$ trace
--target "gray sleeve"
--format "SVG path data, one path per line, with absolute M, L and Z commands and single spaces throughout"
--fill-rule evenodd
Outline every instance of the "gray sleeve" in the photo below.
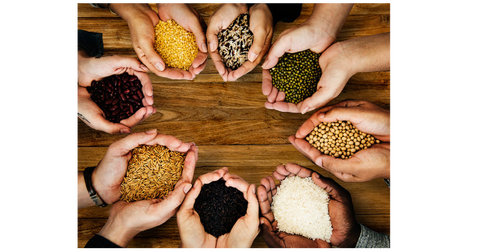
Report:
M 358 224 L 361 226 L 361 230 L 360 235 L 355 248 L 390 248 L 390 236 L 386 234 L 378 233 L 368 228 L 361 224 Z

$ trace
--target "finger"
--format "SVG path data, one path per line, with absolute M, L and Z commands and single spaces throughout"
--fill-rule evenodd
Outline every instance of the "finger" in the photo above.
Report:
M 228 173 L 226 173 L 223 177 L 223 179 L 227 182 L 224 184 L 228 187 L 234 187 L 241 191 L 242 193 L 246 193 L 249 187 L 249 186 L 248 182 L 247 182 L 241 178 L 239 176 Z
M 274 229 L 269 221 L 262 217 L 261 219 L 260 217 L 260 225 L 262 237 L 269 248 L 281 248 L 283 247 L 279 244 L 283 242 L 283 241 L 275 235 Z
M 207 43 L 206 35 L 205 37 L 204 31 L 200 22 L 194 22 L 193 25 L 189 25 L 189 28 L 194 35 L 196 40 L 196 43 L 200 51 L 206 54 L 207 53 L 208 53 L 206 42 Z M 203 23 L 203 18 L 202 21 Z
M 227 75 L 227 80 L 230 81 L 235 81 L 239 78 L 251 71 L 255 68 L 256 64 L 247 61 L 241 66 L 237 69 L 231 72 Z
M 273 173 L 274 174 L 272 174 L 275 179 L 280 180 L 280 181 L 284 179 L 290 175 L 290 172 L 287 171 L 285 167 L 285 165 L 279 165 Z
M 270 94 L 267 97 L 268 102 L 272 103 L 273 105 L 277 99 L 278 94 L 279 92 L 277 88 L 273 86 L 272 87 Z
M 246 199 L 248 203 L 246 213 L 247 217 L 251 219 L 251 222 L 257 222 L 258 222 L 259 215 L 259 205 L 258 200 L 256 194 L 256 188 L 255 184 L 250 184 L 252 185 L 248 186 L 248 190 L 246 191 L 247 197 Z M 257 225 L 258 227 L 258 223 L 257 223 Z
M 204 174 L 198 177 L 198 178 L 203 184 L 207 184 L 218 180 L 222 178 L 228 171 L 229 170 L 225 167 L 223 168 L 210 173 Z
M 272 104 L 273 109 L 283 112 L 296 113 L 300 113 L 300 108 L 296 105 L 292 103 L 284 102 L 276 102 Z
M 207 55 L 203 63 L 197 67 L 193 69 L 193 74 L 197 75 L 203 71 L 203 70 L 206 66 L 207 62 L 207 60 L 206 60 L 208 56 Z
M 98 130 L 106 132 L 111 134 L 115 134 L 130 133 L 131 131 L 130 127 L 120 123 L 116 123 L 109 121 L 99 114 L 93 114 L 91 119 L 93 120 L 91 121 L 95 121 L 95 126 Z
M 266 30 L 258 26 L 253 30 L 252 29 L 253 37 L 253 41 L 248 53 L 247 57 L 249 61 L 253 63 L 262 52 L 263 49 L 266 42 L 267 34 Z
M 133 149 L 141 145 L 145 144 L 155 138 L 157 134 L 157 129 L 153 129 L 145 132 L 134 133 L 120 140 L 113 143 L 112 144 L 109 148 L 109 151 L 111 147 L 111 149 L 113 154 L 117 156 L 122 156 L 127 154 Z
M 272 78 L 270 73 L 269 70 L 265 69 L 263 69 L 262 72 L 262 93 L 267 96 L 271 93 L 273 87 L 272 82 Z
M 166 67 L 165 63 L 161 57 L 158 53 L 153 47 L 153 44 L 151 44 L 146 41 L 139 41 L 139 47 L 138 49 L 142 52 L 141 54 L 137 53 L 137 55 L 140 55 L 139 58 L 144 64 L 146 64 L 149 69 L 155 72 L 155 73 L 164 71 Z M 153 69 L 151 68 L 153 65 Z
M 189 183 L 182 183 L 184 184 L 178 187 L 177 187 L 171 192 L 169 194 L 161 203 L 155 204 L 155 208 L 162 214 L 169 213 L 170 217 L 174 215 L 177 210 L 184 200 L 186 196 L 186 195 L 191 188 L 193 186 Z
M 186 143 L 185 143 L 173 136 L 169 135 L 162 134 L 158 134 L 155 138 L 145 144 L 150 145 L 160 145 L 165 146 L 171 150 L 172 151 L 182 152 L 186 152 L 190 149 L 190 145 Z
M 192 182 L 194 174 L 195 168 L 196 163 L 198 159 L 198 148 L 195 146 L 190 146 L 190 150 L 188 151 L 186 156 L 185 158 L 184 167 L 182 173 L 182 177 L 181 182 L 190 183 Z
M 271 201 L 269 201 L 267 195 L 267 191 L 264 185 L 260 185 L 258 188 L 257 193 L 261 216 L 265 217 L 269 222 L 273 222 L 274 220 L 273 211 L 272 213 L 271 206 Z
M 337 201 L 343 201 L 346 197 L 347 199 L 350 197 L 350 193 L 344 188 L 337 183 L 332 179 L 331 178 L 327 178 L 315 172 L 313 173 L 312 174 L 312 179 L 314 182 L 316 184 L 327 192 L 331 198 Z
M 208 27 L 207 26 L 206 37 L 209 51 L 212 52 L 216 51 L 218 46 L 218 38 L 217 36 L 220 31 L 224 28 L 219 16 L 213 15 L 210 19 Z
M 291 163 L 287 163 L 285 166 L 285 169 L 290 173 L 303 178 L 310 177 L 313 171 L 311 170 L 296 164 Z
M 141 107 L 143 108 L 138 109 L 133 115 L 127 118 L 120 121 L 120 123 L 125 125 L 131 128 L 141 122 L 144 118 L 144 117 L 147 113 L 147 108 L 145 107 Z
M 228 71 L 226 67 L 225 66 L 223 61 L 218 53 L 219 52 L 210 52 L 210 55 L 214 64 L 215 67 L 224 81 L 228 81 Z
M 280 36 L 271 47 L 269 52 L 262 67 L 264 69 L 269 69 L 276 65 L 278 61 L 278 60 L 285 52 L 290 51 L 290 48 L 291 40 L 290 36 Z
M 184 200 L 180 208 L 180 212 L 183 212 L 194 211 L 194 207 L 195 201 L 199 194 L 201 190 L 202 186 L 202 182 L 198 179 L 197 179 L 194 184 L 193 186 L 186 195 Z
M 302 104 L 300 108 L 303 114 L 316 109 L 320 107 L 324 106 L 333 99 L 338 96 L 339 92 L 335 89 L 329 87 L 325 87 L 317 90 L 312 96 L 305 99 Z
M 141 72 L 145 72 L 145 68 L 141 66 L 143 65 L 138 59 L 130 57 L 123 57 L 115 55 L 114 65 L 116 68 L 119 67 L 124 67 L 129 68 L 135 71 Z
M 142 90 L 145 97 L 145 98 L 149 97 L 151 98 L 151 102 L 150 100 L 147 100 L 149 105 L 152 105 L 153 103 L 153 86 L 150 78 L 148 74 L 147 73 L 137 72 L 133 72 L 133 76 L 134 74 L 139 80 L 142 85 Z

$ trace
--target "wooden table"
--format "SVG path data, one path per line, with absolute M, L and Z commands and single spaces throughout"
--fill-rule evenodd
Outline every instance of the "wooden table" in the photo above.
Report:
M 261 90 L 262 71 L 260 66 L 234 82 L 223 82 L 209 56 L 206 68 L 192 81 L 182 80 L 172 80 L 149 74 L 154 88 L 154 105 L 158 112 L 133 128 L 132 133 L 157 128 L 160 133 L 172 135 L 185 142 L 195 142 L 199 149 L 199 159 L 196 166 L 195 179 L 200 175 L 227 166 L 232 173 L 240 176 L 250 183 L 260 185 L 261 178 L 271 174 L 278 164 L 291 162 L 313 169 L 325 176 L 333 178 L 351 193 L 357 221 L 378 232 L 390 234 L 390 191 L 382 179 L 361 183 L 345 183 L 313 164 L 289 143 L 288 136 L 293 135 L 299 127 L 313 112 L 304 115 L 278 112 L 264 107 L 266 99 Z M 106 10 L 96 9 L 87 4 L 78 4 L 78 29 L 103 33 L 105 54 L 136 57 L 131 42 L 129 30 L 125 21 Z M 390 4 L 355 4 L 338 36 L 338 41 L 386 32 L 390 32 Z M 363 99 L 389 109 L 390 103 L 390 72 L 357 73 L 349 81 L 341 94 L 329 104 L 336 103 L 345 99 Z M 78 170 L 96 165 L 104 155 L 108 146 L 113 142 L 124 137 L 120 135 L 112 135 L 91 129 L 78 119 Z M 128 247 L 178 247 L 180 240 L 175 216 L 164 224 L 141 233 L 132 240 Z M 98 233 L 108 218 L 110 206 L 105 208 L 91 207 L 78 210 L 78 247 L 83 247 L 89 239 Z M 276 40 L 281 32 L 305 21 L 312 11 L 313 4 L 303 4 L 301 15 L 294 23 L 280 23 L 276 25 L 272 43 Z M 208 24 L 209 18 L 220 4 L 192 4 Z M 251 247 L 267 247 L 259 235 Z

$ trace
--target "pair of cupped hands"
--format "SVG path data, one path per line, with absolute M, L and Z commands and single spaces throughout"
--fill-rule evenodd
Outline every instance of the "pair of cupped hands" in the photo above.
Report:
M 207 56 L 209 51 L 216 68 L 224 81 L 234 81 L 252 70 L 262 59 L 268 50 L 273 34 L 273 18 L 266 4 L 256 4 L 249 9 L 246 4 L 222 4 L 210 18 L 208 27 L 200 14 L 188 4 L 157 4 L 157 13 L 147 4 L 111 4 L 110 8 L 127 22 L 130 30 L 133 47 L 140 61 L 151 71 L 157 75 L 171 79 L 187 79 L 191 80 L 205 68 Z M 186 30 L 193 33 L 199 52 L 188 71 L 168 67 L 154 48 L 155 41 L 154 28 L 160 20 L 165 21 L 173 19 Z M 250 29 L 254 35 L 253 43 L 248 54 L 248 60 L 238 69 L 233 71 L 225 66 L 217 50 L 218 44 L 217 34 L 228 27 L 239 15 L 246 12 L 250 14 Z
M 92 182 L 99 196 L 108 204 L 113 203 L 108 220 L 99 233 L 103 237 L 122 247 L 127 247 L 129 242 L 140 232 L 163 224 L 176 213 L 178 227 L 181 239 L 180 247 L 228 247 L 249 248 L 258 234 L 262 230 L 262 235 L 269 247 L 289 246 L 294 247 L 328 247 L 331 245 L 321 240 L 313 241 L 303 237 L 279 232 L 270 209 L 272 198 L 276 192 L 275 180 L 269 176 L 262 179 L 258 191 L 258 198 L 255 184 L 249 184 L 239 176 L 229 173 L 227 167 L 199 176 L 192 186 L 195 167 L 198 157 L 198 149 L 194 143 L 185 143 L 172 136 L 160 134 L 155 130 L 132 134 L 112 144 L 92 175 Z M 173 151 L 186 152 L 186 157 L 182 176 L 167 197 L 128 203 L 120 200 L 120 187 L 131 155 L 130 149 L 143 144 L 148 145 L 164 145 Z M 230 232 L 217 238 L 205 232 L 198 213 L 194 209 L 194 203 L 204 185 L 220 179 L 224 179 L 227 187 L 234 187 L 241 191 L 248 203 L 246 214 L 238 219 Z M 359 230 L 355 220 L 349 193 L 332 180 L 325 178 L 310 170 L 295 164 L 279 165 L 273 175 L 276 179 L 281 180 L 288 176 L 297 175 L 303 177 L 312 177 L 315 183 L 328 191 L 332 198 L 330 208 L 333 225 L 335 229 L 332 239 L 332 245 L 339 245 Z

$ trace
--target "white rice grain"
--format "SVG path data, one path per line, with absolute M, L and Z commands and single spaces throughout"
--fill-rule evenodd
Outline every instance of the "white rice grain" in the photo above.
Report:
M 277 220 L 279 230 L 291 234 L 301 235 L 310 239 L 320 239 L 330 243 L 330 239 L 333 231 L 328 210 L 329 196 L 326 191 L 314 183 L 310 177 L 306 178 L 302 178 L 297 176 L 286 177 L 277 188 L 277 192 L 273 199 L 271 206 L 275 220 Z

